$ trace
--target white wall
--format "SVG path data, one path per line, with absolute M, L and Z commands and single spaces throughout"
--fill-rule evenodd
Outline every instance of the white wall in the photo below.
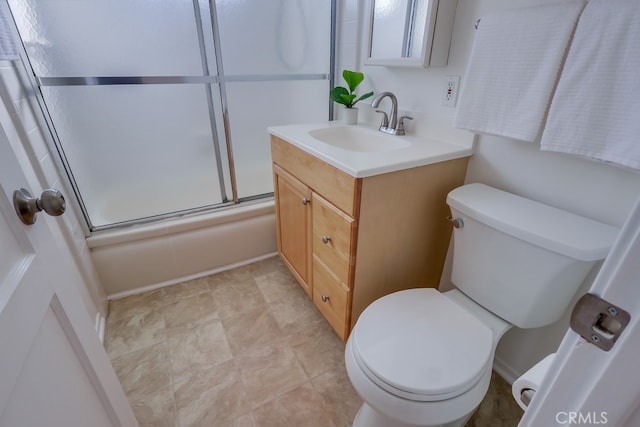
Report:
M 38 125 L 36 117 L 40 114 L 35 96 L 26 79 L 20 63 L 15 61 L 0 61 L 0 125 L 18 154 L 21 166 L 27 176 L 31 178 L 31 193 L 37 197 L 44 188 L 58 188 L 67 198 L 67 210 L 64 215 L 54 218 L 43 213 L 39 213 L 39 221 L 48 221 L 59 246 L 61 259 L 68 264 L 77 278 L 76 283 L 81 284 L 78 288 L 91 319 L 95 319 L 98 314 L 105 316 L 107 312 L 107 302 L 106 295 L 95 272 L 89 253 L 83 230 L 72 206 L 72 192 L 68 189 L 57 171 L 54 159 L 48 149 L 45 141 L 46 137 Z
M 474 154 L 469 163 L 466 182 L 480 182 L 617 226 L 621 226 L 634 203 L 640 195 L 640 174 L 603 164 L 559 154 L 539 151 L 539 143 L 531 144 L 497 137 L 477 136 Z M 400 109 L 409 110 L 416 119 L 408 124 L 408 130 L 421 132 L 428 129 L 420 123 L 435 121 L 451 126 L 456 109 L 440 106 L 446 75 L 460 75 L 464 84 L 464 75 L 473 40 L 476 20 L 489 12 L 547 3 L 551 0 L 459 0 L 458 3 L 448 66 L 443 68 L 419 69 L 390 68 L 364 65 L 366 26 L 362 24 L 364 0 L 342 0 L 341 9 L 350 11 L 359 4 L 359 25 L 354 25 L 344 18 L 339 27 L 345 32 L 356 28 L 357 34 L 348 34 L 340 44 L 337 68 L 340 70 L 354 66 L 366 75 L 362 90 L 391 91 L 397 95 Z M 568 325 L 568 311 L 564 318 L 549 327 L 528 331 L 516 329 L 509 331 L 498 347 L 496 359 L 498 369 L 509 380 L 522 373 L 548 353 L 555 351 Z M 361 119 L 377 125 L 379 118 L 365 105 L 360 104 Z M 353 38 L 359 41 L 358 47 L 348 56 Z M 586 292 L 593 277 L 584 282 L 581 292 Z M 450 282 L 446 271 L 442 281 L 445 288 Z

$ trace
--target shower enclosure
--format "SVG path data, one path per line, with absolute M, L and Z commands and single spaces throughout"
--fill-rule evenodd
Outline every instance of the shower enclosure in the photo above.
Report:
M 31 75 L 51 138 L 81 209 L 89 232 L 238 204 L 270 196 L 273 190 L 267 126 L 287 123 L 325 121 L 329 116 L 329 90 L 332 78 L 333 0 L 112 0 L 105 2 L 70 0 L 7 0 L 22 46 L 22 58 Z

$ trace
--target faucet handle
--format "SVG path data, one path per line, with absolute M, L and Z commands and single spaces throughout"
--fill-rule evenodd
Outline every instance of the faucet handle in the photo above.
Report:
M 413 120 L 413 117 L 407 116 L 401 116 L 398 121 L 396 128 L 397 134 L 400 135 L 404 135 L 404 121 L 405 119 L 409 120 Z
M 389 125 L 388 115 L 384 111 L 380 110 L 374 110 L 377 112 L 383 114 L 382 122 L 381 123 L 380 128 L 387 128 Z

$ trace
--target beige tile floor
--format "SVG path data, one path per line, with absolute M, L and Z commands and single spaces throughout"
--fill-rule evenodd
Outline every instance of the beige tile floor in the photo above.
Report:
M 350 384 L 343 364 L 344 345 L 278 258 L 274 258 L 199 279 L 111 302 L 105 340 L 105 346 L 141 426 L 275 426 L 334 427 L 350 426 L 361 401 Z M 468 426 L 516 426 L 522 413 L 510 396 L 510 386 L 495 374 L 490 391 Z

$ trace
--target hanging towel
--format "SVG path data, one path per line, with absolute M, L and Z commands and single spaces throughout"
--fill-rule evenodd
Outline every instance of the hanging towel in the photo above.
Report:
M 478 27 L 465 76 L 454 126 L 476 132 L 504 136 L 525 141 L 534 141 L 539 137 L 543 123 L 568 45 L 579 15 L 586 2 L 582 0 L 568 0 L 560 3 L 505 11 L 483 16 Z
M 551 105 L 546 125 L 541 140 L 541 149 L 579 155 L 640 170 L 640 2 L 636 0 L 590 0 L 580 18 L 572 44 Z

